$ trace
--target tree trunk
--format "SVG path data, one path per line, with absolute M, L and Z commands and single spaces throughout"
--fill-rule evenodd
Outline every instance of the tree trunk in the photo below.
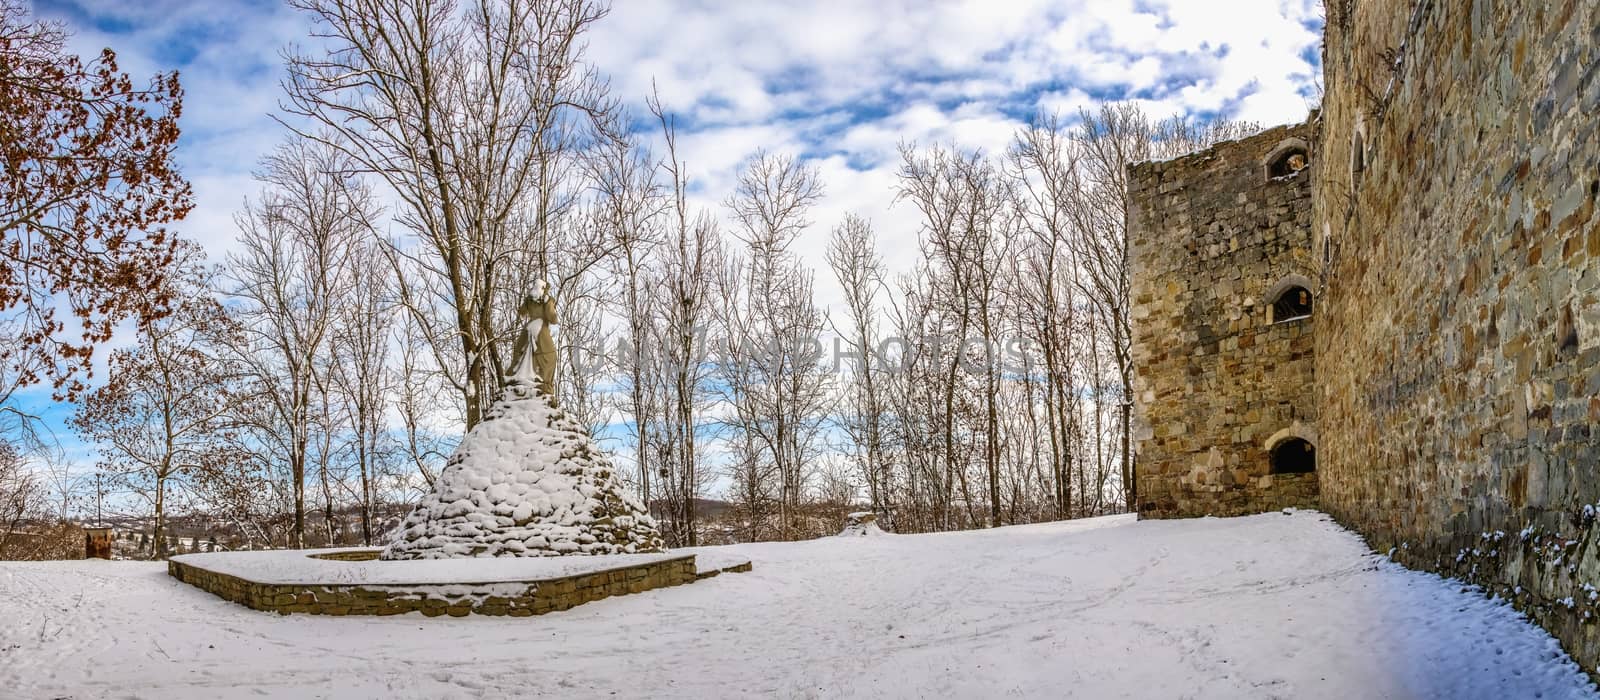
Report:
M 154 506 L 154 522 L 152 538 L 152 554 L 154 559 L 165 559 L 168 555 L 165 539 L 165 522 L 164 497 L 166 477 L 163 473 L 156 476 L 155 483 Z

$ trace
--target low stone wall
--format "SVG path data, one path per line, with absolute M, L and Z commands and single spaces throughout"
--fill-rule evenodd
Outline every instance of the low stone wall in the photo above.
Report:
M 418 612 L 428 616 L 476 614 L 523 617 L 566 609 L 604 598 L 695 582 L 698 577 L 693 554 L 654 562 L 543 580 L 520 582 L 380 585 L 334 584 L 264 584 L 170 560 L 168 575 L 229 600 L 260 611 L 333 615 L 389 615 Z M 360 551 L 316 556 L 346 561 L 359 561 L 366 552 Z M 721 571 L 749 571 L 749 562 L 739 567 L 730 567 Z

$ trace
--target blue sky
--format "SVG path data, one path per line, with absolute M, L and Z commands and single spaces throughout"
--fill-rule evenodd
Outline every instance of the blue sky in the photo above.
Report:
M 589 59 L 611 78 L 614 93 L 639 114 L 653 82 L 679 118 L 681 154 L 711 206 L 729 190 L 740 163 L 758 148 L 801 154 L 819 169 L 826 188 L 802 257 L 820 268 L 827 232 L 849 211 L 868 217 L 880 234 L 880 248 L 894 269 L 907 269 L 917 255 L 915 221 L 909 208 L 893 206 L 896 145 L 902 140 L 1004 149 L 1016 128 L 1039 109 L 1073 113 L 1100 100 L 1135 99 L 1154 115 L 1182 114 L 1252 120 L 1268 125 L 1302 120 L 1318 94 L 1321 12 L 1318 0 L 993 0 L 959 1 L 619 0 L 589 38 Z M 309 41 L 307 19 L 279 2 L 176 0 L 35 0 L 36 14 L 68 23 L 73 50 L 90 55 L 109 45 L 133 75 L 179 69 L 186 92 L 179 163 L 195 188 L 197 207 L 177 229 L 220 260 L 234 240 L 233 212 L 257 189 L 249 176 L 256 161 L 285 136 L 271 115 L 277 107 L 283 47 Z M 28 402 L 59 422 L 71 409 L 48 406 L 35 391 Z M 59 436 L 72 457 L 92 461 L 87 449 L 65 431 Z M 818 294 L 828 303 L 838 298 L 827 275 L 818 275 Z

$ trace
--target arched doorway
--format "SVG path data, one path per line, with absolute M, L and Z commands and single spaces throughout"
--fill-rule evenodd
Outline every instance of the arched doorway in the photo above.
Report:
M 1270 474 L 1281 474 L 1312 473 L 1316 468 L 1316 460 L 1315 447 L 1307 440 L 1297 437 L 1292 437 L 1279 442 L 1270 449 Z
M 1268 324 L 1273 324 L 1309 318 L 1312 316 L 1314 300 L 1312 290 L 1315 286 L 1311 279 L 1304 275 L 1295 272 L 1284 276 L 1268 289 L 1260 302 L 1266 308 Z

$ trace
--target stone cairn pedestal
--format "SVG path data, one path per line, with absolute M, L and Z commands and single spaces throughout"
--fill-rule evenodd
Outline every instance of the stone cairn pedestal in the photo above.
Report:
M 387 560 L 651 553 L 664 551 L 662 537 L 645 507 L 627 492 L 611 464 L 582 425 L 557 407 L 551 395 L 555 356 L 551 342 L 547 323 L 554 323 L 554 303 L 541 291 L 540 297 L 531 297 L 522 305 L 523 333 L 517 343 L 517 360 L 499 399 L 482 421 L 467 433 L 428 494 L 407 517 L 397 538 L 383 550 L 381 558 Z

